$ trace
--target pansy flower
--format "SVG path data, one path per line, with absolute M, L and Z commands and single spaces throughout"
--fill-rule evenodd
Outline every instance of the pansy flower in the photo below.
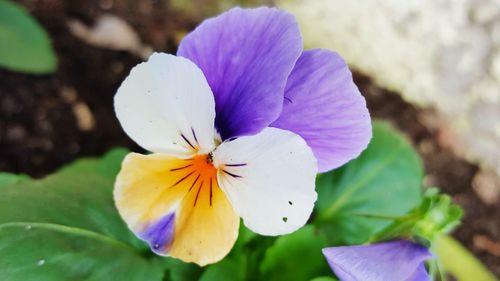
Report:
M 315 177 L 317 173 L 335 168 L 355 157 L 365 148 L 371 137 L 370 119 L 364 99 L 360 94 L 345 63 L 336 53 L 324 50 L 303 51 L 300 33 L 294 16 L 274 8 L 241 9 L 235 8 L 216 17 L 205 21 L 181 41 L 177 56 L 155 53 L 147 61 L 136 66 L 120 87 L 115 97 L 116 114 L 125 132 L 142 147 L 153 153 L 146 155 L 131 153 L 125 158 L 115 184 L 114 197 L 119 213 L 133 232 L 149 244 L 154 252 L 201 265 L 217 262 L 229 252 L 237 239 L 240 217 L 248 228 L 262 235 L 279 235 L 293 232 L 307 222 L 317 196 L 315 192 Z
M 330 266 L 338 278 L 342 281 L 363 281 L 367 280 L 374 281 L 431 281 L 430 277 L 425 268 L 425 260 L 432 258 L 432 255 L 427 248 L 408 240 L 396 240 L 377 244 L 367 245 L 345 246 L 326 248 L 322 250 Z

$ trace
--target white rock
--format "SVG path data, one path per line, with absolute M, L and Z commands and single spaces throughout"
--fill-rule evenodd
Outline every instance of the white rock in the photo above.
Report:
M 278 5 L 296 15 L 301 27 L 306 47 L 322 47 L 338 51 L 355 69 L 372 77 L 381 86 L 401 92 L 405 99 L 415 104 L 437 108 L 447 122 L 451 136 L 448 140 L 458 153 L 500 173 L 500 1 L 496 0 L 349 0 L 277 0 Z
M 114 15 L 108 14 L 104 14 L 97 18 L 95 25 L 91 27 L 89 27 L 77 20 L 72 20 L 68 21 L 68 25 L 69 29 L 72 34 L 88 44 L 107 49 L 128 51 L 145 59 L 151 55 L 152 51 L 151 47 L 144 45 L 135 31 L 129 24 L 122 19 Z

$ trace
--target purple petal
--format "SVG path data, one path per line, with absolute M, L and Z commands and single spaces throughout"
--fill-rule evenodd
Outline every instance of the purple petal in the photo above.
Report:
M 330 266 L 334 272 L 341 281 L 360 281 L 364 280 L 377 281 L 400 281 L 404 280 L 413 281 L 421 281 L 424 275 L 422 271 L 423 262 L 432 257 L 427 248 L 406 240 L 397 240 L 388 242 L 370 245 L 333 247 L 323 249 L 323 252 Z M 421 278 L 419 279 L 409 279 L 411 278 Z
M 169 247 L 173 239 L 174 232 L 175 218 L 175 213 L 171 213 L 161 218 L 161 219 L 156 222 L 148 226 L 143 232 L 139 234 L 139 238 L 145 241 L 149 244 L 152 251 L 159 254 L 163 253 L 162 250 Z
M 371 138 L 371 125 L 370 116 L 366 106 L 365 100 L 352 80 L 352 75 L 343 59 L 336 53 L 325 50 L 316 49 L 304 52 L 297 62 L 289 78 L 285 91 L 284 109 L 281 115 L 271 126 L 293 131 L 303 137 L 312 149 L 318 161 L 319 172 L 324 172 L 336 168 L 357 157 L 367 146 Z
M 216 17 L 205 21 L 183 39 L 179 46 L 178 55 L 188 58 L 194 62 L 202 69 L 215 96 L 216 108 L 216 126 L 223 139 L 246 135 L 256 134 L 266 127 L 278 117 L 282 110 L 285 85 L 288 77 L 302 51 L 302 42 L 298 26 L 293 16 L 275 8 L 262 7 L 254 9 L 234 8 Z
M 405 280 L 406 281 L 431 281 L 431 277 L 429 275 L 426 270 L 424 263 L 422 263 L 416 270 L 411 277 Z

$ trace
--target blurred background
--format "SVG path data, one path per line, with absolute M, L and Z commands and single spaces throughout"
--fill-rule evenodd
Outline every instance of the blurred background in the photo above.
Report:
M 98 0 L 76 1 L 48 0 L 15 1 L 32 14 L 47 33 L 52 45 L 57 63 L 53 69 L 31 73 L 25 69 L 0 68 L 0 170 L 27 174 L 34 177 L 42 177 L 80 156 L 100 155 L 112 147 L 123 146 L 140 151 L 122 131 L 113 111 L 112 100 L 117 88 L 133 66 L 155 51 L 174 53 L 180 40 L 206 17 L 213 16 L 232 6 L 276 5 L 294 14 L 301 25 L 305 48 L 320 47 L 337 51 L 347 60 L 354 72 L 355 81 L 366 99 L 372 116 L 389 121 L 406 134 L 425 160 L 427 186 L 438 186 L 465 209 L 465 219 L 455 235 L 495 273 L 500 276 L 500 1 L 496 0 L 351 0 L 288 0 L 266 1 L 196 0 L 192 1 L 170 0 Z M 0 36 L 0 52 L 5 41 Z

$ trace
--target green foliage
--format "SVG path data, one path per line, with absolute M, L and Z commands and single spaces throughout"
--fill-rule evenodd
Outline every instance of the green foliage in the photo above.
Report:
M 126 150 L 114 150 L 101 159 L 85 159 L 68 166 L 59 172 L 42 180 L 29 180 L 11 181 L 2 187 L 0 199 L 0 258 L 0 275 L 3 280 L 16 281 L 43 280 L 153 280 L 162 280 L 166 262 L 158 262 L 159 258 L 145 258 L 146 246 L 130 233 L 115 209 L 112 198 L 113 181 Z
M 232 255 L 222 260 L 221 262 L 208 266 L 199 280 L 200 281 L 242 281 L 246 280 L 246 274 L 247 276 L 246 268 L 247 268 L 245 255 Z
M 162 280 L 163 268 L 143 258 L 134 251 L 130 246 L 101 234 L 91 231 L 59 224 L 43 223 L 29 223 L 15 222 L 0 224 L 0 276 L 7 281 L 20 281 L 83 280 L 93 281 L 106 280 L 127 280 L 131 281 L 152 280 Z
M 4 67 L 12 71 L 42 74 L 53 72 L 57 66 L 56 58 L 49 39 L 46 33 L 40 25 L 22 7 L 7 0 L 0 0 L 0 66 Z
M 317 182 L 318 200 L 316 204 L 317 217 L 314 223 L 329 234 L 330 244 L 357 244 L 366 242 L 369 238 L 389 225 L 391 221 L 383 218 L 403 215 L 420 203 L 421 195 L 421 186 L 423 175 L 423 169 L 421 161 L 417 153 L 402 135 L 385 123 L 379 122 L 374 122 L 373 131 L 373 138 L 367 149 L 356 159 L 339 169 L 319 176 Z
M 29 177 L 24 175 L 18 175 L 10 173 L 4 172 L 0 172 L 0 187 L 7 185 L 16 183 L 29 179 Z
M 262 261 L 261 266 L 261 270 L 263 277 L 261 280 L 278 281 L 299 281 L 308 280 L 320 275 L 327 275 L 331 272 L 321 250 L 329 245 L 326 237 L 323 232 L 318 232 L 312 225 L 308 225 L 291 234 L 277 238 L 274 244 L 266 252 L 265 257 Z
M 437 236 L 451 232 L 454 228 L 458 226 L 463 215 L 462 209 L 457 205 L 453 203 L 448 195 L 440 194 L 437 189 L 429 189 L 426 193 L 425 199 L 417 211 L 421 216 L 411 231 L 412 237 L 420 237 L 433 242 Z M 413 212 L 409 214 L 413 216 Z
M 38 223 L 48 223 L 84 229 L 108 236 L 124 243 L 133 245 L 140 249 L 144 249 L 143 243 L 138 243 L 137 239 L 130 233 L 116 211 L 112 197 L 113 179 L 111 175 L 105 176 L 94 173 L 81 173 L 77 166 L 69 166 L 64 171 L 40 180 L 23 181 L 19 183 L 3 187 L 0 199 L 0 224 L 17 222 Z
M 165 266 L 168 270 L 164 279 L 170 281 L 187 281 L 198 280 L 202 272 L 202 268 L 192 263 L 185 263 L 179 260 L 172 258 L 166 257 L 168 258 L 164 258 Z
M 385 229 L 369 240 L 376 241 L 392 239 L 398 237 L 402 237 L 413 238 L 421 243 L 425 245 L 430 246 L 437 236 L 451 232 L 455 227 L 459 225 L 463 212 L 459 206 L 453 203 L 448 195 L 440 194 L 437 188 L 429 188 L 426 192 L 421 204 L 405 215 L 394 219 L 392 223 Z
M 339 280 L 332 277 L 326 276 L 320 276 L 322 277 L 318 277 L 311 280 L 309 281 L 337 281 Z
M 84 158 L 76 161 L 67 166 L 66 166 L 59 170 L 59 174 L 85 174 L 98 175 L 109 179 L 114 181 L 115 177 L 118 173 L 120 169 L 123 158 L 127 155 L 129 151 L 123 148 L 116 148 L 111 150 L 107 153 L 100 159 L 92 158 Z

